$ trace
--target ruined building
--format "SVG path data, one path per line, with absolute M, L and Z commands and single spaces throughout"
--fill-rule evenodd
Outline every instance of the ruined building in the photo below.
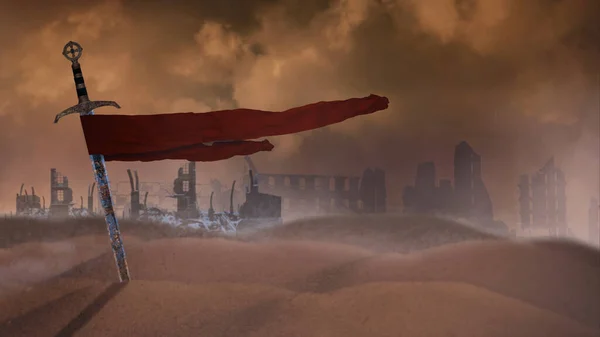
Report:
M 259 192 L 259 184 L 253 183 L 246 194 L 246 201 L 241 205 L 239 213 L 241 218 L 250 219 L 276 219 L 281 218 L 282 200 L 280 196 L 262 193 Z M 250 181 L 254 181 L 253 171 L 249 169 L 249 175 Z M 233 213 L 233 205 L 231 205 L 230 213 Z M 230 198 L 233 200 L 233 193 Z M 232 186 L 232 191 L 235 189 Z
M 463 141 L 455 147 L 454 160 L 454 187 L 449 179 L 444 179 L 437 181 L 435 164 L 431 162 L 422 163 L 418 165 L 414 185 L 405 187 L 403 193 L 404 211 L 408 213 L 431 214 L 447 214 L 469 219 L 475 219 L 481 222 L 493 222 L 493 211 L 491 199 L 483 181 L 481 173 L 481 157 L 471 148 L 469 144 Z
M 69 210 L 72 205 L 73 199 L 73 195 L 72 190 L 69 186 L 68 177 L 64 176 L 60 173 L 54 168 L 52 168 L 50 174 L 51 189 L 50 214 L 51 216 L 60 217 L 69 216 Z
M 589 243 L 592 245 L 600 245 L 600 216 L 599 218 L 600 205 L 598 199 L 594 198 L 591 198 L 590 201 L 588 218 L 589 232 Z
M 525 230 L 530 229 L 542 229 L 547 230 L 550 235 L 566 236 L 568 233 L 568 228 L 566 220 L 566 202 L 565 189 L 566 185 L 564 173 L 559 169 L 555 167 L 554 158 L 551 158 L 540 170 L 529 177 L 528 175 L 521 175 L 519 181 L 519 198 L 521 227 Z
M 174 186 L 173 188 L 177 202 L 177 215 L 181 218 L 197 218 L 200 214 L 197 204 L 196 183 L 196 162 L 186 162 L 178 171 L 178 175 L 174 182 Z
M 40 197 L 35 194 L 35 189 L 31 186 L 31 195 L 28 195 L 27 190 L 24 190 L 24 184 L 22 184 L 19 192 L 16 197 L 16 214 L 21 215 L 30 213 L 34 210 L 38 209 L 42 209 Z
M 283 209 L 290 212 L 313 214 L 321 214 L 347 212 L 354 213 L 358 212 L 379 213 L 386 211 L 386 199 L 385 174 L 383 170 L 377 169 L 366 169 L 362 178 L 355 176 L 298 175 L 282 174 L 260 174 L 257 185 L 273 194 L 282 197 Z

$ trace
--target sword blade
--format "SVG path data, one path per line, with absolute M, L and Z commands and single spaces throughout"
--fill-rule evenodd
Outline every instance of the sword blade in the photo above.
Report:
M 114 211 L 111 190 L 106 168 L 105 160 L 103 155 L 90 155 L 94 172 L 95 179 L 98 190 L 100 200 L 103 210 L 112 249 L 120 280 L 122 282 L 131 280 L 128 266 L 126 259 L 126 255 L 122 239 L 120 233 L 120 227 Z

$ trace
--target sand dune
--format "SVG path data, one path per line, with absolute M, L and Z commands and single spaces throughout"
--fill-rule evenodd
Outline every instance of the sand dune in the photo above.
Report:
M 24 265 L 33 257 L 49 262 L 45 275 L 51 278 L 34 286 L 27 282 L 27 293 L 13 291 L 0 302 L 0 336 L 54 336 L 60 329 L 79 332 L 76 336 L 187 336 L 191 335 L 222 336 L 434 336 L 600 336 L 600 252 L 567 242 L 516 242 L 463 235 L 471 230 L 447 222 L 429 230 L 364 229 L 359 223 L 338 237 L 336 225 L 327 230 L 320 240 L 309 240 L 316 235 L 312 226 L 296 228 L 293 235 L 244 237 L 244 242 L 220 239 L 181 238 L 144 241 L 126 235 L 125 240 L 133 280 L 123 288 L 110 285 L 116 278 L 114 263 L 104 237 L 74 239 L 78 258 L 64 259 L 66 253 L 56 248 L 69 242 L 57 242 L 53 249 L 20 245 L 0 252 L 1 266 Z M 90 259 L 65 272 L 65 265 L 51 259 L 64 260 L 71 264 Z M 393 232 L 380 247 L 372 247 L 386 231 Z M 451 243 L 461 237 L 462 243 Z M 438 237 L 433 241 L 422 237 Z M 394 246 L 395 239 L 401 248 Z
M 479 286 L 510 297 L 519 299 L 573 318 L 586 324 L 600 329 L 600 257 L 600 253 L 589 249 L 584 256 L 585 248 L 573 244 L 563 243 L 532 243 L 486 242 L 484 243 L 466 243 L 443 247 L 408 256 L 392 255 L 381 255 L 335 267 L 298 282 L 290 289 L 309 291 L 326 292 L 346 287 L 373 282 L 440 281 L 461 282 Z
M 297 220 L 278 226 L 240 235 L 241 238 L 253 241 L 269 239 L 304 240 L 341 243 L 362 247 L 377 252 L 392 252 L 407 253 L 447 244 L 473 240 L 497 240 L 502 239 L 495 235 L 489 234 L 451 220 L 427 216 L 407 215 L 357 215 L 353 216 L 337 216 L 313 218 Z
M 448 283 L 377 283 L 348 288 L 328 294 L 296 293 L 269 286 L 230 284 L 211 284 L 195 285 L 167 282 L 132 281 L 77 332 L 76 336 L 227 336 L 235 337 L 253 336 L 338 336 L 342 337 L 363 336 L 474 336 L 548 337 L 557 336 L 597 336 L 597 331 L 582 326 L 571 320 L 521 302 L 471 286 Z M 43 314 L 31 314 L 19 323 L 28 327 L 25 331 L 13 329 L 10 336 L 42 335 L 55 336 L 63 325 L 67 325 L 65 310 L 43 310 Z M 47 307 L 58 308 L 81 308 L 81 297 L 66 297 Z M 42 329 L 39 325 L 40 319 L 52 321 Z
M 71 269 L 75 265 L 107 252 L 110 251 L 107 237 L 93 236 L 83 236 L 66 241 L 50 242 L 31 242 L 20 244 L 10 248 L 0 249 L 0 300 L 8 293 L 25 289 L 29 286 Z

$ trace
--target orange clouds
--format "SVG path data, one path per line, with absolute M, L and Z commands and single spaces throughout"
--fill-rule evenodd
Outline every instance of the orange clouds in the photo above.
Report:
M 312 132 L 270 139 L 277 146 L 272 153 L 256 155 L 257 164 L 262 171 L 311 171 L 356 174 L 370 164 L 387 168 L 391 184 L 398 188 L 412 180 L 417 161 L 434 160 L 441 163 L 440 175 L 451 176 L 448 163 L 454 143 L 467 139 L 484 158 L 484 174 L 499 214 L 514 220 L 516 176 L 521 172 L 534 170 L 553 154 L 565 165 L 575 190 L 570 192 L 572 216 L 585 213 L 584 199 L 598 193 L 599 178 L 589 173 L 600 166 L 597 155 L 585 160 L 586 172 L 580 175 L 581 157 L 571 153 L 593 153 L 598 131 L 596 76 L 599 56 L 597 24 L 592 15 L 599 4 L 582 0 L 557 1 L 481 0 L 380 0 L 232 1 L 165 2 L 158 1 L 98 1 L 88 8 L 73 0 L 59 0 L 53 7 L 40 2 L 40 12 L 30 13 L 12 4 L 3 12 L 15 15 L 2 22 L 0 68 L 0 148 L 5 158 L 0 164 L 0 182 L 0 209 L 13 209 L 13 191 L 23 182 L 35 185 L 38 191 L 47 191 L 47 169 L 55 166 L 71 177 L 77 194 L 83 194 L 91 176 L 79 123 L 74 117 L 51 125 L 54 115 L 76 102 L 69 64 L 60 53 L 65 42 L 75 39 L 85 48 L 81 61 L 91 99 L 116 100 L 124 109 L 97 113 L 137 114 L 184 111 L 202 111 L 240 107 L 278 110 L 312 102 L 375 94 L 389 96 L 391 109 L 331 127 L 328 132 Z M 125 167 L 138 168 L 144 179 L 170 182 L 180 162 L 164 162 L 147 164 L 109 164 L 112 180 L 126 180 Z M 208 166 L 200 180 L 213 176 L 225 180 L 240 174 L 244 161 L 236 159 Z

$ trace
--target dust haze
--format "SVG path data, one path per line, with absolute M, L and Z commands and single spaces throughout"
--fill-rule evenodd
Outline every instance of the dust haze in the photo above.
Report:
M 14 195 L 23 181 L 43 195 L 49 190 L 48 169 L 54 166 L 69 176 L 77 201 L 92 180 L 85 145 L 77 118 L 66 118 L 57 125 L 51 124 L 55 114 L 76 103 L 68 61 L 59 53 L 67 40 L 79 41 L 85 49 L 82 64 L 91 98 L 117 101 L 124 108 L 116 112 L 104 107 L 98 113 L 143 114 L 184 111 L 203 111 L 240 107 L 277 110 L 321 100 L 334 100 L 374 93 L 390 97 L 390 109 L 321 130 L 274 138 L 275 151 L 254 155 L 259 171 L 358 175 L 367 165 L 386 168 L 390 204 L 400 204 L 400 188 L 412 181 L 417 162 L 434 160 L 442 177 L 452 176 L 452 149 L 461 140 L 467 140 L 483 158 L 483 177 L 491 193 L 497 218 L 516 224 L 516 186 L 518 173 L 535 171 L 553 154 L 567 175 L 569 222 L 576 235 L 585 236 L 588 199 L 600 193 L 598 60 L 600 56 L 598 17 L 600 2 L 589 0 L 447 0 L 243 1 L 96 1 L 84 7 L 77 1 L 1 1 L 0 42 L 0 209 L 13 210 Z M 166 161 L 147 164 L 110 163 L 109 170 L 112 181 L 126 180 L 126 168 L 138 169 L 144 180 L 170 182 L 181 162 Z M 243 161 L 239 159 L 199 165 L 199 179 L 219 178 L 229 181 L 242 174 Z
M 463 336 L 600 336 L 600 305 L 596 300 L 600 294 L 600 259 L 598 250 L 565 241 L 542 241 L 518 242 L 480 232 L 456 222 L 429 217 L 384 215 L 335 217 L 299 221 L 230 238 L 182 238 L 165 232 L 149 234 L 157 229 L 148 224 L 124 222 L 122 226 L 132 281 L 118 285 L 114 261 L 101 219 L 76 222 L 80 232 L 72 237 L 70 223 L 62 231 L 52 230 L 53 239 L 36 240 L 32 235 L 23 243 L 15 236 L 18 230 L 2 234 L 6 240 L 12 232 L 13 240 L 4 242 L 0 252 L 0 332 L 10 336 L 57 335 L 97 336 L 150 335 L 188 336 L 197 335 L 245 336 L 388 336 L 392 333 L 406 333 L 412 336 L 452 335 Z M 23 232 L 40 233 L 48 223 L 33 224 L 22 221 L 19 227 Z

